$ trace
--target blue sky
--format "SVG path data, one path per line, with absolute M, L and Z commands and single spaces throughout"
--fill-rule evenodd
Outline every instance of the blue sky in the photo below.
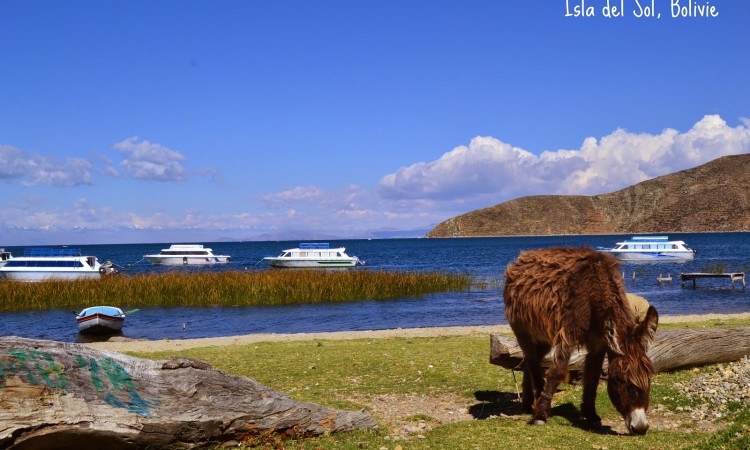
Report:
M 22 1 L 0 1 L 0 245 L 195 241 L 297 238 L 313 235 L 346 238 L 376 236 L 384 230 L 423 230 L 455 215 L 532 194 L 595 194 L 611 192 L 653 177 L 696 166 L 726 154 L 750 153 L 750 30 L 750 1 L 711 0 L 697 3 L 716 7 L 717 17 L 672 17 L 674 0 L 653 0 L 658 19 L 632 15 L 651 1 L 622 0 L 626 17 L 604 18 L 601 11 L 607 0 L 586 0 L 595 17 L 565 17 L 578 4 L 572 0 L 516 1 L 394 1 Z

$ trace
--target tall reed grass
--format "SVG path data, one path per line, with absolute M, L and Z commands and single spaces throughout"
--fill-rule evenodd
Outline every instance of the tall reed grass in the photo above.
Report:
M 726 265 L 722 263 L 711 263 L 701 268 L 701 271 L 705 273 L 718 274 L 727 272 Z
M 0 312 L 55 309 L 76 309 L 96 305 L 110 305 L 124 307 L 188 306 L 234 306 L 333 303 L 362 300 L 382 300 L 448 291 L 465 291 L 472 287 L 472 278 L 465 274 L 433 272 L 393 272 L 361 270 L 326 271 L 306 270 L 266 270 L 249 272 L 233 271 L 219 272 L 154 274 L 130 276 L 113 276 L 98 280 L 48 281 L 36 283 L 23 283 L 0 280 Z

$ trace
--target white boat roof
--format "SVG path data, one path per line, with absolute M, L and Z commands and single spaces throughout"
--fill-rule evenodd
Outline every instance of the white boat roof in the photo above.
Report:
M 299 248 L 284 249 L 283 252 L 288 252 L 309 251 L 319 250 L 330 251 L 340 251 L 344 252 L 345 251 L 345 247 L 335 247 L 315 248 L 297 247 Z
M 167 249 L 163 249 L 166 250 L 189 250 L 204 249 L 204 246 L 201 244 L 173 244 Z M 210 250 L 211 249 L 205 248 L 206 250 Z
M 684 241 L 678 240 L 669 240 L 669 236 L 634 236 L 629 239 L 619 242 L 617 244 L 624 243 L 683 243 L 684 245 Z

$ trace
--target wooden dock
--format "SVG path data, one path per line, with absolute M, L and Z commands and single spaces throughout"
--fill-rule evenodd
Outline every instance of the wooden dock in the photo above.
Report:
M 684 273 L 680 274 L 680 277 L 683 287 L 685 282 L 692 280 L 692 287 L 695 288 L 697 279 L 708 278 L 730 278 L 732 290 L 736 286 L 734 285 L 735 281 L 741 281 L 743 289 L 746 287 L 745 278 L 745 272 L 735 272 L 733 273 Z

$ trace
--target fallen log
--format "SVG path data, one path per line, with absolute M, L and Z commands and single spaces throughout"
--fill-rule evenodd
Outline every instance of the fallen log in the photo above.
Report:
M 653 363 L 657 373 L 704 365 L 737 361 L 750 353 L 750 327 L 732 328 L 688 329 L 657 331 L 655 340 L 647 352 Z M 522 370 L 523 354 L 515 339 L 493 333 L 490 337 L 490 363 L 509 369 Z M 569 368 L 572 372 L 582 371 L 586 353 L 584 349 L 578 349 L 571 357 Z M 542 366 L 548 367 L 550 359 L 546 356 Z
M 94 350 L 78 344 L 33 340 L 15 337 L 0 337 L 0 449 L 104 448 L 109 449 L 142 448 L 191 448 L 224 443 L 262 434 L 282 433 L 286 436 L 301 436 L 376 427 L 374 419 L 364 411 L 349 412 L 329 409 L 315 404 L 298 402 L 249 378 L 225 374 L 200 361 L 184 358 L 155 361 L 126 356 L 120 353 Z

